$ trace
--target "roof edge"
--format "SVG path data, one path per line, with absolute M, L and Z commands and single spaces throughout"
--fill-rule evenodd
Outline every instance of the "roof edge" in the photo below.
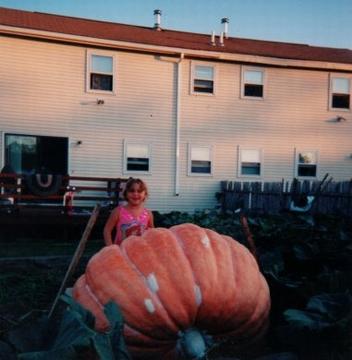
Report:
M 111 21 L 107 20 L 97 19 L 67 15 L 37 11 L 25 10 L 19 9 L 0 6 L 0 9 L 6 9 L 6 10 L 22 12 L 41 15 L 48 16 L 52 16 L 59 17 L 76 20 L 82 20 L 86 21 L 104 23 L 104 24 L 119 25 L 150 30 L 154 30 L 154 26 L 148 26 L 136 24 L 132 24 L 116 22 Z M 331 50 L 343 50 L 352 51 L 352 49 L 346 48 L 335 47 L 314 45 L 306 43 L 292 42 L 273 40 L 250 38 L 240 37 L 233 37 L 229 36 L 229 39 L 238 40 L 243 40 L 247 41 L 264 43 L 289 45 L 322 49 Z M 163 31 L 185 34 L 196 35 L 200 35 L 209 37 L 209 33 L 197 32 L 193 32 L 168 28 L 162 28 Z
M 30 29 L 21 27 L 9 26 L 0 24 L 0 34 L 14 36 L 57 42 L 75 44 L 86 46 L 113 48 L 129 51 L 176 56 L 180 54 L 190 58 L 203 58 L 206 60 L 251 63 L 259 65 L 263 65 L 292 68 L 298 68 L 344 71 L 348 72 L 352 71 L 352 64 L 347 63 L 331 62 L 311 60 L 299 60 L 258 55 L 228 53 L 203 50 L 194 50 L 186 48 L 179 48 L 145 44 L 139 43 L 96 38 L 41 30 Z

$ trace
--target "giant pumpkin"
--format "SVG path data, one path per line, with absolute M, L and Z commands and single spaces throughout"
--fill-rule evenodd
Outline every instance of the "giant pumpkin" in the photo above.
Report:
M 94 314 L 96 321 L 95 325 L 98 330 L 105 331 L 109 325 L 103 311 L 104 304 L 113 301 L 119 305 L 125 320 L 124 333 L 125 339 L 133 358 L 158 359 L 176 358 L 181 351 L 183 357 L 201 358 L 212 339 L 217 339 L 227 335 L 233 337 L 240 343 L 258 337 L 266 329 L 270 305 L 270 297 L 267 283 L 258 268 L 256 261 L 248 249 L 230 237 L 190 224 L 181 224 L 168 229 L 158 228 L 148 230 L 141 236 L 130 236 L 120 246 L 112 245 L 104 248 L 90 259 L 85 274 L 80 277 L 73 288 L 73 297 L 82 305 Z

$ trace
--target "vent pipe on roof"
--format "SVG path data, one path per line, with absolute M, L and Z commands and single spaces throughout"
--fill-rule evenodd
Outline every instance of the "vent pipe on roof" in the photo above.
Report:
M 216 45 L 215 38 L 215 31 L 212 31 L 211 36 L 211 45 L 215 46 Z
M 154 14 L 155 20 L 154 25 L 154 29 L 160 31 L 161 29 L 160 24 L 161 26 L 161 10 L 157 9 L 155 11 L 154 9 Z
M 221 32 L 219 40 L 220 44 L 220 46 L 224 46 L 224 32 Z
M 224 27 L 223 32 L 226 39 L 228 38 L 228 32 L 229 18 L 222 18 L 221 21 L 222 24 L 225 24 L 223 25 Z

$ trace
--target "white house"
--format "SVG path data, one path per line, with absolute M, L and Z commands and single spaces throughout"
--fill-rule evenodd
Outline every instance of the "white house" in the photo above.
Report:
M 226 26 L 221 36 L 164 30 L 157 21 L 155 26 L 149 28 L 55 15 L 0 8 L 0 165 L 10 164 L 19 174 L 45 167 L 56 173 L 85 176 L 140 177 L 146 181 L 150 189 L 149 208 L 163 212 L 174 210 L 191 211 L 195 209 L 213 207 L 216 202 L 215 196 L 222 180 L 261 181 L 291 180 L 296 177 L 304 179 L 321 179 L 327 172 L 336 180 L 346 180 L 352 178 L 352 118 L 351 114 L 352 50 L 227 37 Z

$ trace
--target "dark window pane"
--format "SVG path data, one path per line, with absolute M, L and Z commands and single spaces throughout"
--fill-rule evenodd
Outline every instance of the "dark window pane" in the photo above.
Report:
M 252 163 L 242 162 L 241 171 L 242 175 L 260 175 L 260 163 Z
M 108 75 L 98 74 L 91 73 L 90 86 L 91 90 L 99 90 L 112 91 L 113 87 L 112 85 L 113 79 L 112 75 Z
M 194 90 L 195 92 L 208 93 L 213 93 L 213 81 L 207 80 L 194 79 Z
M 259 97 L 263 97 L 263 85 L 247 84 L 245 84 L 244 93 L 245 96 Z
M 316 165 L 299 165 L 298 168 L 298 176 L 315 177 L 316 175 Z
M 347 94 L 333 94 L 332 101 L 332 107 L 335 108 L 340 108 L 349 109 L 350 105 L 350 96 Z
M 22 174 L 39 173 L 44 171 L 51 174 L 59 174 L 63 175 L 67 174 L 68 160 L 68 139 L 64 138 L 43 136 L 33 136 L 23 135 L 5 134 L 5 162 L 13 168 L 16 173 Z
M 130 171 L 149 171 L 149 159 L 145 158 L 129 158 L 131 157 L 127 158 L 127 170 Z
M 211 162 L 209 161 L 202 161 L 192 160 L 191 167 L 191 172 L 194 173 L 203 173 L 210 174 L 211 172 Z

